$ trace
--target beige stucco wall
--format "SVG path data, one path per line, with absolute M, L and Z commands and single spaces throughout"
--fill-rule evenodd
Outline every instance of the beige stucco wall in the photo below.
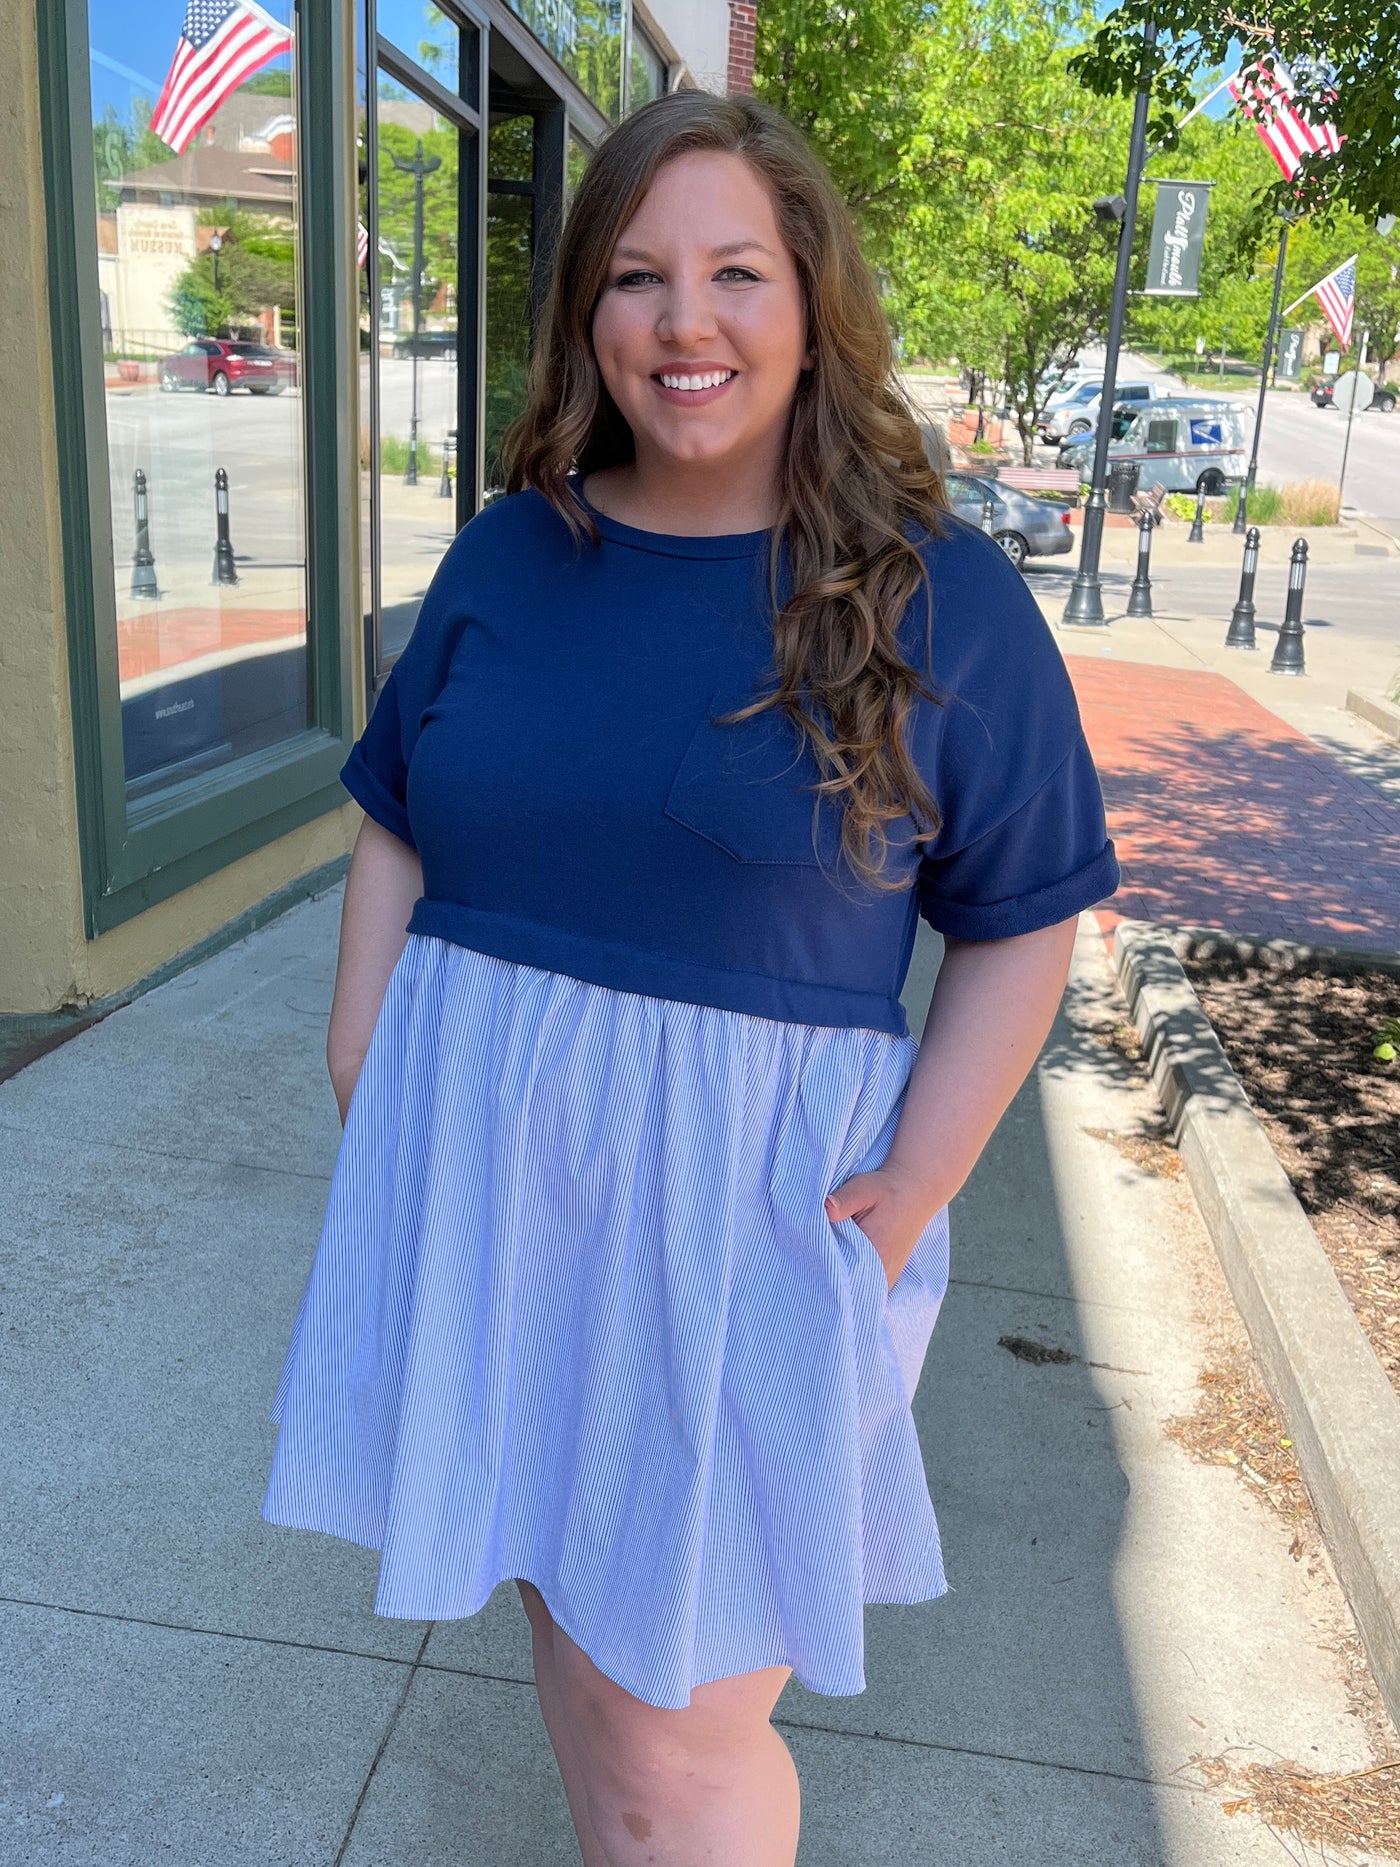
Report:
M 84 936 L 64 611 L 57 460 L 46 282 L 47 271 L 34 0 L 0 0 L 0 145 L 7 153 L 0 180 L 0 394 L 5 443 L 0 449 L 0 891 L 0 1012 L 43 1012 L 120 992 L 287 883 L 349 850 L 360 815 L 351 804 L 299 829 L 90 942 Z M 357 719 L 363 719 L 363 693 L 356 697 Z

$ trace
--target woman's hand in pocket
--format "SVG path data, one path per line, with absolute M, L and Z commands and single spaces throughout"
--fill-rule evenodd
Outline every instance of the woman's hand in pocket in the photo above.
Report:
M 938 1206 L 930 1206 L 928 1187 L 906 1171 L 887 1163 L 879 1169 L 854 1175 L 826 1197 L 825 1210 L 832 1223 L 852 1218 L 869 1240 L 884 1265 L 888 1288 L 892 1289 Z

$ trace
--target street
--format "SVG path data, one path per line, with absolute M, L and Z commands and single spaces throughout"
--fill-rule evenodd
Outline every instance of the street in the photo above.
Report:
M 1310 479 L 1338 480 L 1347 422 L 1335 409 L 1318 409 L 1307 396 L 1295 391 L 1275 390 L 1267 394 L 1259 457 L 1259 479 L 1274 484 Z M 1400 411 L 1358 411 L 1353 420 L 1344 491 L 1344 507 L 1374 516 L 1393 534 L 1400 535 Z M 1252 396 L 1230 398 L 1246 402 L 1249 409 L 1247 432 L 1252 434 L 1253 413 L 1257 402 L 1257 388 Z
M 1302 391 L 1279 389 L 1267 393 L 1258 469 L 1258 479 L 1271 484 L 1320 479 L 1336 483 L 1341 464 L 1346 422 L 1334 409 L 1319 410 Z M 1344 507 L 1378 519 L 1393 535 L 1400 536 L 1400 408 L 1389 413 L 1359 411 L 1353 420 L 1344 494 Z M 1239 392 L 1226 387 L 1194 390 L 1134 352 L 1123 350 L 1117 380 L 1164 381 L 1173 395 L 1219 396 L 1240 404 L 1246 412 L 1246 440 L 1252 438 L 1258 388 Z M 1101 366 L 1103 351 L 1087 347 L 1080 358 L 1085 367 Z
M 229 526 L 240 582 L 236 601 L 286 608 L 304 605 L 303 571 L 305 555 L 303 400 L 296 390 L 275 398 L 161 393 L 153 385 L 108 393 L 106 405 L 112 498 L 111 515 L 119 620 L 151 615 L 151 604 L 129 599 L 129 571 L 135 547 L 133 476 L 138 467 L 146 473 L 150 538 L 162 600 L 168 604 L 227 607 L 234 598 L 231 587 L 212 598 L 210 582 L 216 536 L 214 473 L 222 466 L 229 477 Z M 401 467 L 383 476 L 382 541 L 382 602 L 397 615 L 395 646 L 408 631 L 401 606 L 415 607 L 455 530 L 453 501 L 440 498 L 438 471 L 424 471 L 416 488 L 404 488 Z M 420 438 L 439 459 L 443 436 L 455 425 L 456 365 L 435 358 L 418 364 Z M 380 363 L 382 433 L 400 441 L 409 440 L 413 369 L 410 362 L 384 358 Z

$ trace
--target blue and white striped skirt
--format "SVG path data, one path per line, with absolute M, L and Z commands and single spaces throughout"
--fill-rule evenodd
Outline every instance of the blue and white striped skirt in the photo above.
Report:
M 263 1514 L 270 1522 L 333 1534 L 382 1551 L 375 1612 L 423 1621 L 474 1615 L 506 1578 L 532 1581 L 560 1625 L 610 1678 L 655 1707 L 683 1707 L 698 1683 L 781 1663 L 819 1693 L 863 1690 L 863 1604 L 929 1600 L 945 1591 L 939 1539 L 909 1405 L 949 1273 L 946 1213 L 931 1221 L 891 1294 L 876 1251 L 853 1221 L 828 1221 L 825 1193 L 886 1156 L 915 1049 L 914 1040 L 860 1029 L 810 1027 L 617 991 L 412 935 L 390 982 L 346 1125 L 318 1251 L 303 1294 L 272 1416 L 280 1428 Z

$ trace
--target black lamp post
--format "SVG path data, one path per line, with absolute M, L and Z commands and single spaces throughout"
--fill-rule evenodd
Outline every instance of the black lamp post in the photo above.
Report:
M 214 289 L 217 296 L 219 290 L 219 256 L 223 243 L 221 235 L 217 231 L 211 234 L 208 245 L 213 257 L 213 275 Z
M 1119 356 L 1125 320 L 1139 187 L 1146 156 L 1146 132 L 1156 34 L 1155 21 L 1146 23 L 1139 83 L 1136 95 L 1124 194 L 1094 202 L 1094 211 L 1102 218 L 1119 220 L 1120 231 L 1096 434 L 1091 490 L 1084 516 L 1080 560 L 1062 620 L 1068 625 L 1101 625 L 1105 622 L 1099 573 L 1099 562 L 1106 507 L 1105 486 Z
M 1261 368 L 1261 376 L 1251 450 L 1246 477 L 1239 494 L 1233 528 L 1235 535 L 1244 535 L 1247 530 L 1247 505 L 1255 485 L 1260 438 L 1272 359 L 1279 322 L 1279 306 L 1283 281 L 1289 230 L 1292 215 L 1284 215 L 1278 250 L 1270 313 Z
M 434 156 L 424 156 L 422 141 L 418 140 L 414 161 L 410 162 L 392 154 L 394 167 L 414 177 L 415 192 L 414 247 L 412 283 L 413 331 L 411 354 L 412 381 L 411 398 L 410 446 L 404 484 L 417 485 L 417 442 L 419 415 L 418 375 L 424 228 L 424 178 L 441 167 L 441 159 Z

